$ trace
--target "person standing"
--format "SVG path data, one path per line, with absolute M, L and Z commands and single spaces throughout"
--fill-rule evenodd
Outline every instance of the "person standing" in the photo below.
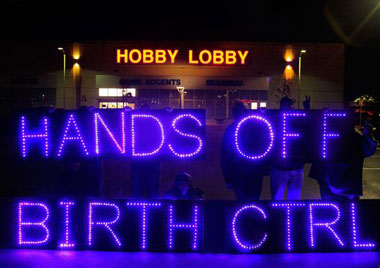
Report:
M 297 200 L 301 199 L 301 194 L 303 181 L 304 171 L 304 163 L 299 161 L 287 160 L 281 158 L 274 160 L 270 170 L 270 185 L 272 200 L 283 200 L 284 198 L 285 189 L 287 188 L 288 200 Z M 281 99 L 280 104 L 280 109 L 285 111 L 294 109 L 294 104 L 293 100 L 286 96 Z M 305 100 L 303 103 L 305 110 L 310 110 L 310 96 L 305 96 Z
M 310 170 L 309 177 L 317 180 L 320 188 L 321 199 L 326 200 L 333 200 L 337 201 L 344 200 L 350 200 L 359 199 L 359 197 L 363 195 L 363 190 L 362 186 L 363 180 L 363 170 L 364 158 L 371 156 L 376 152 L 377 144 L 372 135 L 372 127 L 365 121 L 362 127 L 355 128 L 355 132 L 351 144 L 353 153 L 345 162 L 314 162 Z
M 226 129 L 222 140 L 221 157 L 221 167 L 227 188 L 234 190 L 237 201 L 259 200 L 264 176 L 267 175 L 269 170 L 268 165 L 264 160 L 251 161 L 244 158 L 237 153 L 234 142 L 234 132 L 238 123 L 243 117 L 248 109 L 242 101 L 236 101 L 233 107 L 232 112 L 235 120 Z

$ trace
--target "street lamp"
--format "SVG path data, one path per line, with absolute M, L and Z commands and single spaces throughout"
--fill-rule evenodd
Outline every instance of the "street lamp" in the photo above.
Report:
M 298 73 L 298 80 L 299 84 L 298 91 L 298 103 L 297 105 L 299 110 L 300 108 L 300 97 L 301 81 L 301 71 L 302 55 L 305 54 L 307 51 L 305 49 L 301 49 L 303 50 L 300 50 L 299 54 L 299 58 Z
M 65 108 L 65 85 L 66 69 L 66 56 L 65 51 L 63 47 L 58 47 L 57 49 L 63 53 L 63 108 Z
M 178 92 L 179 92 L 180 96 L 180 103 L 181 109 L 184 109 L 184 96 L 186 92 L 185 93 L 185 88 L 183 87 L 176 87 Z

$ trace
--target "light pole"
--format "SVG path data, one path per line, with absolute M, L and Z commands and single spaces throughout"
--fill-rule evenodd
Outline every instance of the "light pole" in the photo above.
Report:
M 183 87 L 177 87 L 177 89 L 180 95 L 180 103 L 181 109 L 184 109 L 184 102 L 185 88 Z
M 65 108 L 65 85 L 66 69 L 66 56 L 65 51 L 63 47 L 58 47 L 57 49 L 63 53 L 63 108 Z
M 298 89 L 298 99 L 297 106 L 299 110 L 300 108 L 300 97 L 301 81 L 301 71 L 302 55 L 305 54 L 307 51 L 305 49 L 301 49 L 303 50 L 300 50 L 299 54 L 299 58 L 298 73 L 298 80 L 299 84 Z

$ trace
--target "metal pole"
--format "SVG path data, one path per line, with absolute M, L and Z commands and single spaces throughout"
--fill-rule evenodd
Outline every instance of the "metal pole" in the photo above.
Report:
M 181 90 L 180 95 L 181 101 L 180 99 L 181 105 L 181 109 L 184 109 L 184 90 L 185 89 Z
M 66 55 L 67 54 L 63 53 L 63 107 L 65 110 L 65 85 L 66 69 Z
M 230 94 L 229 95 L 230 91 L 231 90 L 226 90 L 226 111 L 225 116 L 227 120 L 229 117 L 229 108 Z
M 299 84 L 298 91 L 298 95 L 297 106 L 299 110 L 300 108 L 300 97 L 301 81 L 301 68 L 302 54 L 300 54 L 299 57 L 299 65 L 298 76 Z

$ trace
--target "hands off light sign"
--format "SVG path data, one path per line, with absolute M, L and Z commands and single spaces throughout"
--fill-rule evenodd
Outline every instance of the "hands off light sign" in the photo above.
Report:
M 205 114 L 203 110 L 151 110 L 129 111 L 120 110 L 68 111 L 57 111 L 50 114 L 34 113 L 27 112 L 20 117 L 20 128 L 19 133 L 20 147 L 20 153 L 23 158 L 34 156 L 39 156 L 55 158 L 70 157 L 81 157 L 110 156 L 140 158 L 166 157 L 183 158 L 201 157 L 204 153 L 205 127 Z
M 122 110 L 64 111 L 58 110 L 50 114 L 38 112 L 25 112 L 19 119 L 19 154 L 24 158 L 39 156 L 52 158 L 73 157 L 124 157 L 145 159 L 150 158 L 169 158 L 186 159 L 204 157 L 205 153 L 205 139 L 206 127 L 204 110 L 142 110 L 126 111 Z M 254 161 L 267 160 L 275 158 L 282 161 L 295 160 L 306 162 L 316 160 L 331 160 L 335 161 L 348 159 L 357 149 L 353 144 L 354 137 L 353 122 L 353 115 L 345 111 L 325 111 L 319 110 L 297 111 L 266 110 L 262 112 L 248 112 L 233 124 L 232 128 L 227 128 L 227 143 L 231 156 L 244 161 Z

